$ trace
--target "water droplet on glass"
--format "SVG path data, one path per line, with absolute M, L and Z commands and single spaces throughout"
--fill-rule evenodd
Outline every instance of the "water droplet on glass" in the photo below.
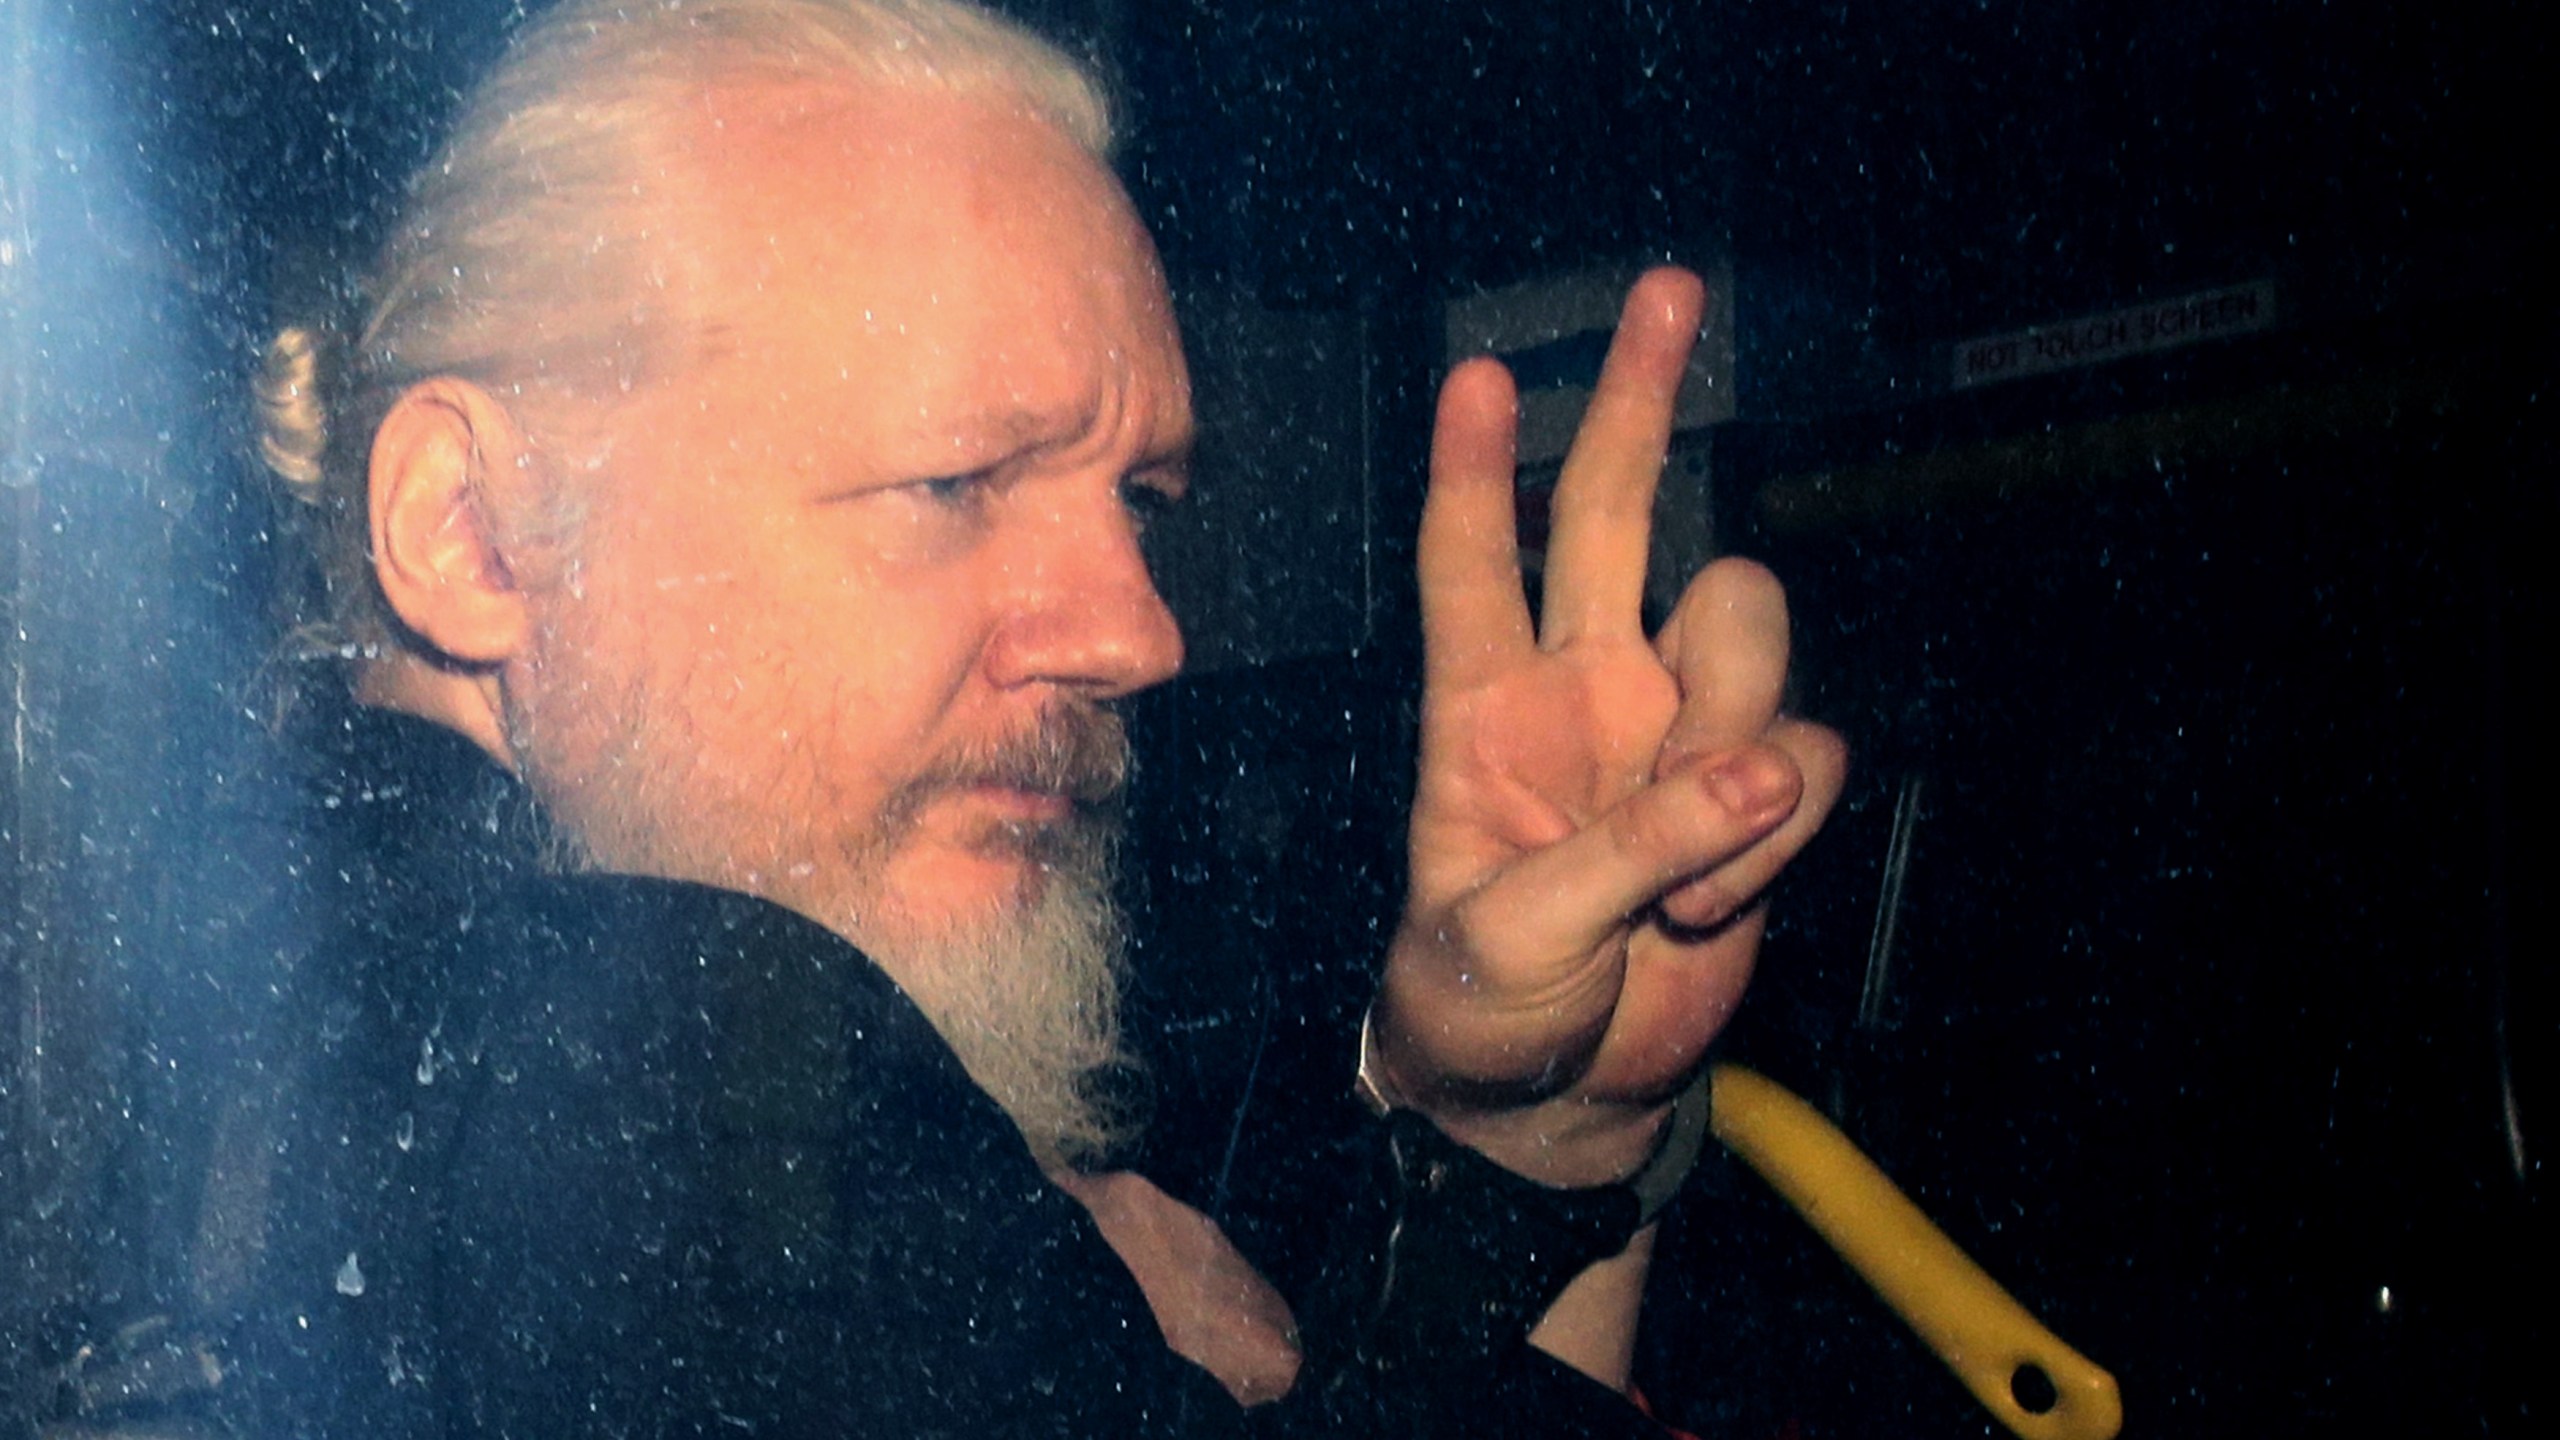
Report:
M 334 1284 L 338 1293 L 351 1297 L 363 1295 L 366 1282 L 355 1252 L 351 1251 L 336 1272 Z

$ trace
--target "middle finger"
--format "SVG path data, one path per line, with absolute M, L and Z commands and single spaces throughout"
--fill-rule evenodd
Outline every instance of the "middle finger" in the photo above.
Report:
M 1649 272 L 1632 287 L 1589 407 L 1559 477 L 1545 583 L 1540 643 L 1553 650 L 1587 634 L 1638 633 L 1649 545 L 1652 500 L 1668 444 L 1676 398 L 1706 303 L 1703 284 L 1689 272 L 1666 268 Z

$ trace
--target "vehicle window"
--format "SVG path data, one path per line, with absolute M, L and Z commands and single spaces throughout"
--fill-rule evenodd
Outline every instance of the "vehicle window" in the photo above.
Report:
M 1399 909 L 1422 663 L 1413 573 L 1436 385 L 1470 353 L 1498 353 L 1522 389 L 1519 520 L 1534 591 L 1563 458 L 1628 282 L 1666 261 L 1702 274 L 1712 295 L 1657 501 L 1647 615 L 1669 615 L 1685 574 L 1720 554 L 1756 557 L 1786 585 L 1794 630 L 1788 709 L 1838 729 L 1854 760 L 1840 808 L 1775 891 L 1756 982 L 1718 1050 L 1808 1098 L 2030 1311 L 2118 1380 L 2134 1428 L 2178 1434 L 2514 1433 L 2541 1389 L 2534 1273 L 2554 1019 L 2526 833 L 2552 794 L 2528 677 L 2549 646 L 2550 227 L 2530 198 L 2548 47 L 2519 5 L 1940 0 L 1870 10 L 1826 4 L 1024 0 L 999 7 L 1095 64 L 1121 117 L 1114 169 L 1162 257 L 1198 415 L 1184 499 L 1147 518 L 1145 556 L 1188 641 L 1184 676 L 1128 703 L 1137 761 L 1119 883 L 1132 917 L 1132 1088 L 1157 1118 L 1134 1154 L 1173 1191 L 1221 1197 L 1238 1243 L 1284 1282 L 1325 1262 L 1251 1158 L 1349 1084 L 1324 1069 L 1356 1027 Z M 0 19 L 0 654 L 9 691 L 0 998 L 0 1396 L 16 1426 L 62 1420 L 68 1358 L 178 1312 L 219 1267 L 224 1099 L 273 1079 L 260 1048 L 303 953 L 287 899 L 320 856 L 266 823 L 288 801 L 293 699 L 363 641 L 321 626 L 314 514 L 258 462 L 250 389 L 278 324 L 334 321 L 414 173 L 536 0 L 18 0 Z M 1981 1435 L 1992 1422 L 1936 1357 L 1747 1167 L 1722 1161 L 1696 1181 L 1662 1237 L 1635 1364 L 1658 1414 L 1702 1435 Z

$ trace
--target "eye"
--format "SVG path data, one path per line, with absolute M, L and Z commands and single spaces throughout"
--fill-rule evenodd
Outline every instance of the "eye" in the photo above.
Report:
M 912 487 L 938 506 L 955 509 L 972 507 L 981 502 L 996 473 L 990 468 L 949 476 L 933 477 L 915 482 Z
M 1143 535 L 1154 521 L 1172 510 L 1187 487 L 1185 479 L 1179 472 L 1150 470 L 1133 474 L 1122 481 L 1120 488 L 1121 501 L 1139 532 Z

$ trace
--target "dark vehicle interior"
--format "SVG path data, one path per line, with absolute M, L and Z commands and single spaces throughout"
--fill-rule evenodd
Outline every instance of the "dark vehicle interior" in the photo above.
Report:
M 2133 1435 L 2512 1435 L 2548 1406 L 2552 961 L 2526 834 L 2556 798 L 2529 678 L 2551 647 L 2553 227 L 2529 196 L 2548 163 L 2550 43 L 2520 3 L 1926 0 L 1887 8 L 1761 0 L 1407 6 L 1319 0 L 1022 0 L 1001 7 L 1099 60 L 1128 116 L 1119 171 L 1161 245 L 1205 421 L 1194 501 L 1159 526 L 1157 575 L 1191 637 L 1191 672 L 1133 707 L 1141 756 L 1128 865 L 1151 1085 L 1192 1098 L 1146 1144 L 1276 1248 L 1290 1179 L 1237 1169 L 1243 1112 L 1278 1127 L 1360 1010 L 1397 905 L 1420 659 L 1411 571 L 1434 384 L 1467 347 L 1455 317 L 1484 295 L 1526 310 L 1669 258 L 1710 276 L 1713 406 L 1677 437 L 1656 552 L 1686 568 L 1728 552 L 1771 565 L 1795 615 L 1792 709 L 1841 730 L 1855 758 L 1847 799 L 1778 892 L 1759 977 L 1723 1047 L 1819 1107 L 2027 1309 L 2116 1378 Z M 189 962 L 206 928 L 237 924 L 206 851 L 270 764 L 259 699 L 281 646 L 276 502 L 245 461 L 240 393 L 274 308 L 362 238 L 527 0 L 16 0 L 0 18 L 0 596 L 9 768 L 0 788 L 0 1437 L 40 1433 L 37 1373 L 117 1314 L 123 1193 L 257 987 Z M 1672 1213 L 1637 1372 L 1658 1413 L 1702 1437 L 1969 1436 L 2005 1433 L 1891 1311 L 1747 1167 L 1717 1164 Z M 1506 349 L 1527 390 L 1588 387 L 1607 314 Z M 1530 454 L 1520 496 L 1533 525 L 1556 467 Z

